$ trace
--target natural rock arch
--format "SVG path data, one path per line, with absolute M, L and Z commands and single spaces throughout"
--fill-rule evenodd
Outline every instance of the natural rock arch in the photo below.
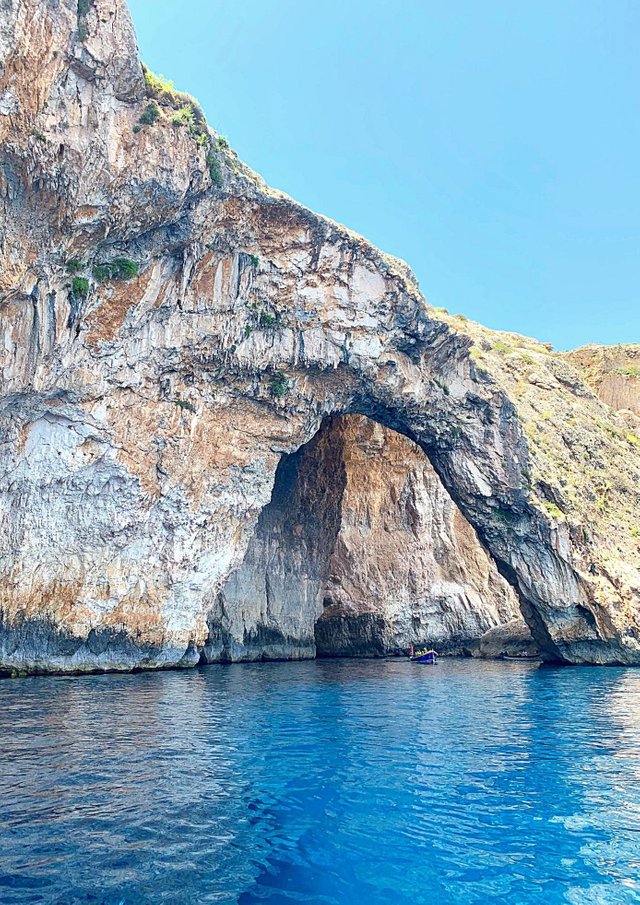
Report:
M 270 501 L 260 514 L 244 558 L 221 589 L 208 616 L 209 636 L 202 655 L 205 662 L 224 660 L 301 658 L 315 655 L 379 655 L 404 653 L 413 645 L 437 645 L 440 652 L 464 653 L 481 648 L 480 638 L 490 630 L 503 641 L 502 651 L 532 651 L 532 643 L 522 625 L 517 597 L 499 573 L 473 531 L 442 486 L 424 454 L 413 443 L 363 417 L 346 415 L 325 419 L 316 435 L 296 452 L 280 458 Z
M 157 96 L 162 115 L 153 125 L 134 131 L 154 89 L 145 83 L 128 14 L 122 0 L 94 0 L 79 34 L 74 9 L 38 0 L 28 20 L 12 0 L 0 25 L 0 60 L 11 94 L 8 113 L 0 114 L 0 321 L 5 340 L 0 350 L 0 502 L 4 528 L 0 543 L 0 665 L 30 669 L 190 665 L 198 660 L 215 596 L 241 560 L 257 517 L 269 499 L 279 458 L 307 442 L 328 414 L 361 413 L 412 439 L 424 450 L 450 494 L 518 593 L 529 625 L 546 657 L 573 662 L 640 662 L 639 440 L 619 416 L 595 398 L 572 367 L 542 344 L 511 334 L 497 334 L 426 305 L 407 266 L 380 253 L 365 240 L 272 191 L 206 129 L 201 140 L 171 122 L 172 94 Z M 96 278 L 95 266 L 119 258 L 134 262 L 141 272 L 132 281 Z M 127 638 L 125 654 L 96 639 Z

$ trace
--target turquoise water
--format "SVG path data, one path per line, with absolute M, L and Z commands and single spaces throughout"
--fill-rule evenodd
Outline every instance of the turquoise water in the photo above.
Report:
M 640 669 L 542 668 L 529 664 L 459 661 L 423 668 L 403 661 L 328 661 L 212 667 L 201 671 L 76 678 L 46 678 L 0 682 L 0 902 L 117 905 L 220 903 L 476 903 L 640 903 Z

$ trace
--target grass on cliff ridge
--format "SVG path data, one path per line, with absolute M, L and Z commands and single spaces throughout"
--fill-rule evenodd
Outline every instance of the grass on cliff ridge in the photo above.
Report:
M 201 106 L 197 99 L 188 93 L 179 91 L 175 88 L 175 84 L 161 75 L 157 75 L 152 72 L 143 64 L 143 70 L 148 96 L 163 106 L 168 107 L 178 112 L 180 121 L 186 124 L 188 122 L 196 132 L 207 131 L 206 120 Z
M 627 365 L 615 368 L 614 371 L 615 374 L 632 378 L 640 378 L 640 368 L 632 365 Z
M 215 139 L 209 131 L 204 113 L 198 100 L 190 94 L 177 90 L 174 83 L 161 75 L 156 75 L 143 64 L 143 71 L 150 103 L 134 128 L 137 133 L 143 125 L 152 124 L 163 116 L 162 108 L 166 108 L 170 123 L 179 128 L 186 128 L 198 147 L 206 150 L 206 164 L 212 184 L 220 189 L 223 183 L 219 152 L 231 149 L 228 141 L 223 135 Z M 155 109 L 150 113 L 153 104 Z

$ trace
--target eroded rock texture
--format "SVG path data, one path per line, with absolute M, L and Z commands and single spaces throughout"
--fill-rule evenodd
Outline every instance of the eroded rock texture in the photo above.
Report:
M 624 417 L 596 398 L 570 363 L 532 339 L 494 332 L 426 306 L 406 265 L 382 254 L 360 237 L 271 190 L 203 125 L 193 130 L 175 121 L 176 98 L 145 83 L 127 10 L 121 0 L 94 0 L 79 18 L 76 0 L 5 0 L 0 21 L 0 495 L 0 664 L 6 669 L 154 667 L 197 663 L 219 615 L 221 591 L 244 557 L 260 513 L 269 502 L 279 461 L 311 439 L 331 414 L 362 414 L 409 437 L 423 449 L 443 484 L 519 595 L 522 610 L 545 657 L 569 662 L 640 663 L 639 443 Z M 121 258 L 135 262 L 140 274 L 131 280 L 104 266 Z M 159 116 L 147 115 L 153 93 Z
M 589 345 L 564 354 L 566 358 L 581 371 L 585 379 L 603 401 L 615 409 L 630 412 L 640 418 L 640 344 L 620 344 L 611 346 Z
M 476 533 L 454 504 L 422 450 L 406 438 L 361 416 L 346 416 L 334 421 L 332 431 L 342 448 L 346 483 L 342 500 L 340 527 L 331 557 L 329 579 L 324 591 L 324 609 L 315 630 L 319 654 L 360 655 L 406 652 L 410 645 L 435 644 L 439 650 L 461 652 L 484 632 L 520 617 L 517 597 L 477 539 Z
M 329 578 L 331 557 L 339 531 L 345 482 L 342 437 L 326 422 L 318 434 L 298 451 L 282 458 L 277 468 L 271 500 L 261 513 L 241 566 L 231 575 L 218 595 L 208 618 L 209 636 L 204 651 L 205 660 L 300 658 L 315 656 L 314 626 L 321 611 L 324 588 Z
M 203 652 L 207 661 L 315 656 L 366 656 L 405 652 L 411 644 L 437 644 L 441 651 L 462 652 L 487 631 L 521 617 L 515 594 L 480 544 L 476 534 L 450 498 L 422 450 L 406 438 L 362 416 L 348 415 L 326 419 L 314 438 L 295 453 L 281 458 L 269 504 L 262 510 L 242 563 L 227 581 L 209 615 L 209 636 Z

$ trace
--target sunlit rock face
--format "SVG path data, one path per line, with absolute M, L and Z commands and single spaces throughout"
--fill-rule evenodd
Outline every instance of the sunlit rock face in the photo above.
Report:
M 533 339 L 495 332 L 426 305 L 407 266 L 379 252 L 360 237 L 271 190 L 201 123 L 195 130 L 175 122 L 176 107 L 185 101 L 146 83 L 128 13 L 122 0 L 94 0 L 79 17 L 76 0 L 7 0 L 0 22 L 0 669 L 113 669 L 192 665 L 211 645 L 225 645 L 220 596 L 244 559 L 261 512 L 271 499 L 278 463 L 314 437 L 324 419 L 334 414 L 361 414 L 409 438 L 423 450 L 447 491 L 517 593 L 523 613 L 545 658 L 567 662 L 640 663 L 640 445 L 626 418 L 598 399 L 569 362 Z M 121 259 L 134 263 L 139 274 L 131 278 L 105 266 Z M 230 615 L 234 643 L 245 644 L 241 615 Z M 287 620 L 273 644 L 297 627 Z
M 380 655 L 405 651 L 412 645 L 435 645 L 440 650 L 460 653 L 484 632 L 520 617 L 517 597 L 479 541 L 474 530 L 455 505 L 422 450 L 410 440 L 361 416 L 348 416 L 335 420 L 332 430 L 341 447 L 345 485 L 341 503 L 341 521 L 331 558 L 329 577 L 324 590 L 324 608 L 315 632 L 320 655 Z
M 640 344 L 621 344 L 610 346 L 589 345 L 564 354 L 565 358 L 581 371 L 584 378 L 603 401 L 613 408 L 640 417 Z

